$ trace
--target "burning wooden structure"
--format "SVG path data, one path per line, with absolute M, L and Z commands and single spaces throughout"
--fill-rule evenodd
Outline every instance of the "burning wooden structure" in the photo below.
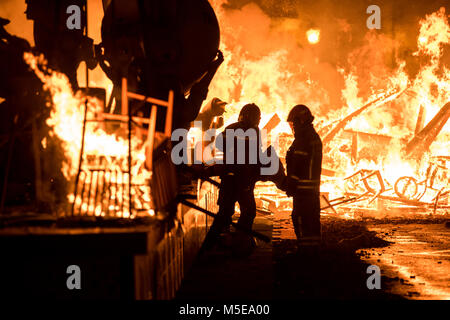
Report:
M 193 260 L 211 222 L 204 214 L 179 203 L 181 198 L 193 198 L 202 210 L 216 212 L 217 187 L 210 185 L 199 197 L 190 190 L 181 196 L 176 170 L 171 160 L 171 133 L 175 126 L 182 125 L 196 116 L 202 100 L 184 102 L 184 92 L 194 91 L 193 86 L 209 72 L 208 65 L 216 56 L 219 43 L 219 31 L 214 12 L 206 0 L 199 0 L 193 5 L 185 1 L 158 1 L 147 3 L 144 11 L 139 11 L 137 2 L 117 1 L 105 2 L 105 15 L 103 31 L 105 56 L 98 58 L 116 83 L 108 105 L 104 88 L 84 88 L 76 93 L 74 81 L 53 70 L 47 69 L 46 62 L 24 48 L 17 49 L 32 71 L 29 75 L 42 84 L 49 100 L 43 109 L 51 112 L 38 129 L 43 132 L 38 135 L 34 125 L 38 112 L 31 110 L 28 115 L 32 119 L 35 163 L 36 196 L 32 204 L 49 202 L 53 212 L 27 214 L 11 204 L 11 192 L 13 185 L 8 177 L 10 166 L 6 166 L 6 175 L 2 177 L 1 211 L 2 215 L 0 237 L 3 257 L 14 257 L 2 265 L 2 274 L 7 275 L 11 282 L 2 278 L 2 296 L 7 294 L 11 297 L 108 298 L 141 299 L 173 299 L 185 271 Z M 84 291 L 80 294 L 60 285 L 60 276 L 72 264 L 79 266 L 90 277 L 82 284 Z M 41 170 L 44 161 L 52 161 L 55 169 L 63 173 L 58 179 L 69 182 L 63 196 L 52 203 L 52 170 Z M 39 291 L 27 290 L 28 278 L 22 275 L 26 264 L 24 260 L 44 262 L 27 274 L 48 282 Z M 35 25 L 41 23 L 43 11 L 30 0 L 29 14 L 34 13 Z M 51 158 L 50 146 L 58 145 L 58 157 Z M 148 27 L 130 34 L 130 27 L 140 27 L 142 22 Z M 203 85 L 207 87 L 216 70 L 212 69 Z M 205 45 L 202 53 L 194 44 L 199 39 Z M 14 47 L 14 43 L 7 38 L 4 43 L 2 33 L 2 45 Z M 83 35 L 87 36 L 87 20 L 83 19 Z M 160 71 L 144 74 L 151 66 L 156 67 Z M 172 51 L 179 49 L 180 40 L 184 55 Z M 185 67 L 180 71 L 172 68 L 174 64 Z M 163 120 L 162 131 L 157 120 L 162 116 Z M 12 150 L 17 147 L 12 139 L 9 144 Z M 109 112 L 115 99 L 115 113 Z M 192 34 L 204 33 L 202 40 Z M 135 41 L 120 42 L 135 36 Z M 9 152 L 8 164 L 15 154 Z M 184 84 L 182 88 L 177 86 L 178 79 Z M 82 12 L 87 15 L 85 2 Z M 138 114 L 138 108 L 146 111 Z M 143 36 L 145 44 L 139 43 Z M 49 130 L 44 132 L 45 124 Z
M 434 156 L 429 160 L 424 177 L 400 176 L 396 180 L 386 179 L 378 169 L 361 169 L 341 179 L 335 179 L 337 171 L 324 168 L 322 180 L 345 184 L 345 190 L 334 199 L 329 199 L 329 192 L 323 192 L 322 197 L 323 205 L 322 210 L 331 214 L 339 215 L 336 209 L 339 205 L 346 213 L 353 212 L 359 216 L 373 216 L 372 212 L 383 212 L 383 215 L 389 215 L 389 212 L 418 212 L 436 214 L 437 210 L 445 210 L 449 209 L 448 192 L 448 156 Z M 334 137 L 338 136 L 344 143 L 345 148 L 341 147 L 341 151 L 346 153 L 353 163 L 357 163 L 362 160 L 374 161 L 389 154 L 389 145 L 393 138 L 385 135 L 372 134 L 350 130 L 344 130 L 346 124 L 355 116 L 359 115 L 364 110 L 360 110 L 346 117 L 326 134 L 324 140 L 326 150 Z M 426 151 L 444 126 L 449 117 L 448 112 L 448 102 L 427 125 L 409 142 L 404 147 L 406 154 L 411 157 L 412 148 L 422 153 Z M 276 213 L 280 210 L 290 210 L 292 205 L 287 198 L 267 185 L 262 184 L 260 208 Z M 293 138 L 285 135 L 281 136 L 280 143 L 284 145 L 289 145 Z M 417 153 L 416 158 L 420 159 Z M 372 203 L 376 204 L 375 208 Z

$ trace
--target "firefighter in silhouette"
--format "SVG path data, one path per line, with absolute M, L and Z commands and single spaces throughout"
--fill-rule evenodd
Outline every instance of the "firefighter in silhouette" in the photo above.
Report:
M 74 91 L 79 89 L 77 78 L 77 70 L 79 65 L 82 61 L 86 62 L 89 69 L 94 69 L 97 64 L 94 54 L 94 50 L 93 39 L 86 36 L 83 33 L 85 27 L 86 13 L 82 10 L 82 24 L 81 29 L 69 29 L 67 25 L 67 21 L 70 16 L 66 11 L 69 6 L 76 5 L 81 9 L 85 6 L 86 0 L 26 0 L 27 6 L 26 14 L 28 19 L 34 21 L 33 28 L 34 38 L 36 50 L 43 53 L 48 62 L 48 66 L 52 69 L 63 73 L 67 76 Z
M 308 247 L 319 247 L 321 238 L 320 211 L 320 182 L 322 158 L 322 142 L 312 123 L 314 119 L 309 108 L 304 105 L 296 105 L 290 112 L 287 119 L 294 133 L 295 139 L 286 154 L 287 176 L 284 181 L 282 189 L 286 191 L 287 195 L 293 197 L 293 203 L 292 220 L 296 236 L 299 242 L 300 249 Z
M 259 130 L 258 126 L 261 118 L 261 113 L 259 107 L 254 104 L 246 104 L 240 112 L 238 121 L 228 126 L 216 139 L 216 148 L 224 152 L 224 164 L 220 174 L 221 181 L 218 201 L 219 211 L 207 235 L 203 245 L 202 250 L 209 249 L 215 245 L 221 233 L 227 230 L 231 222 L 235 209 L 236 202 L 239 202 L 240 212 L 240 216 L 238 222 L 240 232 L 237 233 L 242 235 L 251 230 L 256 213 L 256 205 L 254 195 L 254 187 L 260 176 L 260 167 L 258 163 L 258 154 L 261 147 Z M 253 239 L 248 237 L 241 237 L 240 239 L 251 241 L 254 246 Z

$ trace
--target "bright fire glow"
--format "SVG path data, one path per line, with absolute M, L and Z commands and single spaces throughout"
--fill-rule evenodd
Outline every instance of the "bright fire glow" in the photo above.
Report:
M 317 44 L 319 42 L 320 38 L 320 30 L 316 29 L 309 29 L 306 33 L 307 38 L 309 43 L 313 44 Z
M 404 150 L 405 143 L 413 138 L 419 111 L 422 107 L 425 126 L 450 99 L 450 70 L 442 63 L 443 47 L 450 44 L 450 28 L 444 7 L 420 20 L 420 33 L 417 40 L 417 51 L 413 54 L 425 61 L 415 76 L 409 76 L 405 70 L 406 62 L 397 59 L 395 68 L 385 66 L 383 49 L 389 45 L 395 46 L 395 40 L 369 31 L 364 38 L 365 44 L 350 53 L 348 59 L 352 67 L 345 70 L 329 64 L 316 62 L 310 48 L 300 48 L 296 45 L 299 35 L 273 34 L 272 21 L 255 5 L 244 6 L 243 11 L 233 10 L 227 12 L 222 6 L 223 0 L 211 1 L 221 25 L 221 48 L 225 58 L 209 89 L 207 102 L 214 97 L 230 102 L 224 115 L 226 125 L 236 120 L 240 109 L 245 103 L 253 102 L 260 106 L 262 113 L 261 126 L 275 113 L 284 120 L 292 106 L 302 102 L 311 108 L 315 116 L 315 125 L 323 139 L 338 122 L 372 101 L 376 101 L 372 106 L 347 123 L 342 131 L 324 146 L 323 168 L 335 172 L 334 176 L 323 175 L 321 190 L 328 193 L 330 199 L 341 197 L 350 191 L 363 193 L 360 176 L 353 179 L 344 179 L 361 170 L 379 171 L 390 194 L 397 180 L 404 176 L 416 177 L 418 181 L 424 180 L 431 156 L 448 156 L 450 148 L 450 125 L 446 125 L 419 162 L 406 156 Z M 73 95 L 66 78 L 55 72 L 48 76 L 38 70 L 36 57 L 29 55 L 25 58 L 39 76 L 53 96 L 52 113 L 48 123 L 53 129 L 53 134 L 63 141 L 66 159 L 63 171 L 68 180 L 73 181 L 76 174 L 81 143 L 84 97 Z M 92 124 L 87 126 L 85 154 L 105 158 L 112 166 L 127 167 L 128 144 L 122 133 L 109 133 L 100 126 Z M 144 183 L 150 177 L 144 166 L 146 145 L 133 134 L 132 146 L 135 155 L 131 174 Z M 279 154 L 283 157 L 293 137 L 285 121 L 272 131 L 273 137 L 279 137 Z M 88 119 L 101 112 L 101 106 L 93 99 L 88 99 L 89 108 Z M 320 42 L 320 30 L 311 29 L 307 31 L 307 40 L 312 44 Z M 357 135 L 360 142 L 368 144 L 364 148 L 352 150 L 352 135 Z M 448 180 L 435 180 L 435 189 L 448 187 Z M 437 192 L 430 190 L 421 201 L 431 201 Z M 104 214 L 97 208 L 89 208 L 89 204 L 83 204 L 98 216 Z M 369 182 L 376 188 L 376 178 Z M 351 152 L 356 152 L 360 155 L 356 159 Z M 341 214 L 351 217 L 347 210 Z M 267 193 L 277 194 L 274 188 Z M 376 202 L 365 201 L 367 206 Z M 344 87 L 338 87 L 335 83 L 342 83 Z M 244 27 L 255 28 L 250 32 Z M 71 194 L 68 199 L 75 201 Z M 304 39 L 304 29 L 300 36 Z M 131 214 L 124 211 L 124 216 Z
M 128 174 L 121 175 L 116 172 L 128 172 L 128 143 L 126 131 L 118 125 L 108 127 L 108 122 L 92 122 L 88 120 L 101 119 L 103 107 L 99 100 L 91 97 L 84 97 L 80 93 L 74 94 L 66 76 L 57 72 L 47 73 L 43 57 L 36 57 L 30 53 L 25 53 L 25 60 L 44 84 L 44 89 L 48 90 L 52 96 L 51 111 L 50 117 L 47 121 L 47 125 L 52 128 L 51 137 L 57 137 L 61 142 L 66 156 L 61 169 L 66 179 L 74 184 L 78 169 L 81 146 L 85 104 L 86 102 L 88 106 L 86 117 L 88 121 L 86 127 L 83 163 L 82 169 L 87 172 L 92 167 L 105 167 L 112 173 L 96 173 L 91 175 L 84 183 L 97 184 L 99 188 L 103 187 L 103 178 L 112 183 L 111 200 L 103 210 L 118 212 L 121 217 L 129 217 L 134 213 L 130 211 L 128 203 Z M 147 186 L 151 174 L 145 167 L 145 149 L 146 145 L 133 130 L 131 145 L 133 157 L 131 167 L 131 172 L 133 179 L 132 183 Z M 100 205 L 95 206 L 90 203 L 83 203 L 79 193 L 75 201 L 74 194 L 68 194 L 69 203 L 74 203 L 89 214 L 98 216 L 105 215 Z M 139 199 L 145 199 L 147 203 L 137 203 L 138 199 L 134 197 L 132 205 L 147 208 L 147 213 L 151 216 L 149 189 L 144 187 Z M 136 194 L 136 189 L 132 188 L 132 196 Z M 42 141 L 44 146 L 47 141 Z
M 340 133 L 324 146 L 323 167 L 335 172 L 334 176 L 322 175 L 322 192 L 328 192 L 330 199 L 341 197 L 350 191 L 364 193 L 359 176 L 356 182 L 343 179 L 362 169 L 380 171 L 388 196 L 394 196 L 393 188 L 397 180 L 404 176 L 414 177 L 419 181 L 425 180 L 432 156 L 448 156 L 450 148 L 450 124 L 444 127 L 431 146 L 429 152 L 423 152 L 422 160 L 413 159 L 405 154 L 404 147 L 413 137 L 420 108 L 424 109 L 424 124 L 425 126 L 450 99 L 450 71 L 442 61 L 443 47 L 450 44 L 450 31 L 447 15 L 444 8 L 424 17 L 420 22 L 420 33 L 417 40 L 417 55 L 426 61 L 414 77 L 408 76 L 406 70 L 406 62 L 396 59 L 396 68 L 387 67 L 383 55 L 383 47 L 396 47 L 396 40 L 369 32 L 365 35 L 365 44 L 348 55 L 351 68 L 345 70 L 316 62 L 312 51 L 292 45 L 299 35 L 290 36 L 271 26 L 271 21 L 257 6 L 249 5 L 239 10 L 226 11 L 221 6 L 222 1 L 216 0 L 214 7 L 222 28 L 221 47 L 226 60 L 219 70 L 210 88 L 208 99 L 217 97 L 230 102 L 225 115 L 225 125 L 236 121 L 239 110 L 245 103 L 254 102 L 262 109 L 261 127 L 275 112 L 284 120 L 291 107 L 299 103 L 308 104 L 315 116 L 315 126 L 323 138 L 342 119 L 372 101 L 378 101 L 349 122 Z M 257 45 L 243 33 L 243 18 L 258 23 L 260 35 L 271 46 Z M 288 124 L 282 122 L 271 134 L 280 137 L 278 154 L 283 157 L 292 139 Z M 352 157 L 352 138 L 350 132 L 363 132 L 373 136 L 360 135 L 357 150 L 358 158 Z M 307 34 L 308 41 L 313 44 L 320 40 L 320 30 L 310 29 Z M 338 87 L 332 85 L 340 81 L 345 85 L 340 91 L 341 107 L 333 99 Z M 437 192 L 429 189 L 420 201 L 432 201 Z M 448 179 L 435 180 L 434 189 L 448 187 Z M 269 193 L 276 194 L 275 186 L 271 191 L 260 189 L 257 194 Z M 364 152 L 372 155 L 366 158 Z M 381 140 L 375 143 L 376 136 Z M 324 75 L 325 81 L 319 76 Z M 368 144 L 359 146 L 363 142 Z

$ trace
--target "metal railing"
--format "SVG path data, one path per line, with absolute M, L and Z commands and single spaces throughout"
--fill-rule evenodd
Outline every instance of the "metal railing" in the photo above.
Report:
M 142 210 L 150 210 L 151 194 L 151 183 L 133 183 L 132 165 L 133 157 L 131 138 L 133 124 L 148 124 L 147 137 L 146 167 L 152 174 L 153 168 L 153 154 L 157 112 L 157 106 L 167 107 L 164 136 L 169 137 L 171 133 L 174 97 L 174 92 L 171 90 L 166 101 L 128 92 L 127 78 L 122 78 L 122 105 L 121 115 L 109 114 L 104 113 L 93 119 L 87 119 L 88 109 L 87 99 L 85 103 L 81 147 L 78 168 L 75 180 L 74 194 L 71 212 L 71 216 L 97 216 L 130 217 Z M 86 126 L 88 122 L 107 122 L 110 121 L 127 123 L 128 143 L 128 155 L 126 169 L 121 163 L 113 164 L 106 162 L 100 167 L 91 167 L 85 163 L 85 150 Z M 149 119 L 133 116 L 129 106 L 129 98 L 152 104 L 150 115 Z

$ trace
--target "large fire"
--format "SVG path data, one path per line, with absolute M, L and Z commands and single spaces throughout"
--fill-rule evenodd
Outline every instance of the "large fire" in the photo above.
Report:
M 351 52 L 348 62 L 361 64 L 347 70 L 340 68 L 330 70 L 308 51 L 302 51 L 306 58 L 299 57 L 291 41 L 259 50 L 260 56 L 247 49 L 255 46 L 245 35 L 242 26 L 247 26 L 242 18 L 257 20 L 266 42 L 289 36 L 273 27 L 269 18 L 256 6 L 250 5 L 230 13 L 224 10 L 218 1 L 215 7 L 222 29 L 222 49 L 226 59 L 210 89 L 209 98 L 220 97 L 229 101 L 226 123 L 234 122 L 241 105 L 250 102 L 258 103 L 263 112 L 261 128 L 276 112 L 283 120 L 292 106 L 302 102 L 311 107 L 316 117 L 315 125 L 324 140 L 324 168 L 331 170 L 332 174 L 323 174 L 321 191 L 328 194 L 329 199 L 338 198 L 353 192 L 364 194 L 365 190 L 362 178 L 372 174 L 365 182 L 376 192 L 365 199 L 363 206 L 378 209 L 374 200 L 377 191 L 388 197 L 396 196 L 394 188 L 407 200 L 418 199 L 423 203 L 434 202 L 437 194 L 448 188 L 448 177 L 446 173 L 445 158 L 448 154 L 450 127 L 447 123 L 428 150 L 424 150 L 419 158 L 406 154 L 404 145 L 414 137 L 418 114 L 422 116 L 423 125 L 427 124 L 450 99 L 450 71 L 442 61 L 444 45 L 450 45 L 450 28 L 445 8 L 424 17 L 420 22 L 420 33 L 417 40 L 417 51 L 412 54 L 421 60 L 420 70 L 414 77 L 409 76 L 405 70 L 406 62 L 396 57 L 396 69 L 387 68 L 380 57 L 385 46 L 396 45 L 394 40 L 368 30 L 365 39 L 368 44 Z M 329 72 L 331 82 L 336 73 L 343 79 L 344 86 L 340 93 L 342 106 L 331 105 L 332 90 L 324 86 L 315 69 Z M 351 157 L 351 134 L 356 135 L 370 134 L 369 145 L 376 150 L 371 157 Z M 275 136 L 280 139 L 279 155 L 283 157 L 289 140 L 282 139 L 285 135 L 292 137 L 288 124 L 283 121 L 272 133 L 272 142 Z M 348 121 L 341 132 L 327 140 L 327 135 L 333 127 L 346 117 L 367 104 L 371 104 L 364 112 Z M 260 184 L 259 196 L 272 195 L 278 204 L 276 188 L 265 188 Z M 307 36 L 309 43 L 317 43 L 319 38 L 318 30 L 310 30 Z M 431 188 L 428 182 L 418 182 L 428 179 L 433 166 L 437 166 Z M 418 183 L 412 186 L 402 177 L 415 177 Z M 359 62 L 354 58 L 364 54 L 372 59 Z M 417 188 L 414 197 L 407 191 L 413 187 Z M 364 71 L 364 78 L 358 73 L 357 66 Z M 363 169 L 365 174 L 352 175 Z
M 405 71 L 406 62 L 396 57 L 396 68 L 387 68 L 380 57 L 384 44 L 395 44 L 395 40 L 368 31 L 365 38 L 366 44 L 349 54 L 348 61 L 354 61 L 361 55 L 372 57 L 366 64 L 347 69 L 324 64 L 313 55 L 314 51 L 297 51 L 295 36 L 289 35 L 289 29 L 282 23 L 276 26 L 254 5 L 248 5 L 240 11 L 226 11 L 221 5 L 223 1 L 212 1 L 221 26 L 221 46 L 225 59 L 210 88 L 207 102 L 215 96 L 228 101 L 225 124 L 235 121 L 240 108 L 246 103 L 253 102 L 259 105 L 263 113 L 261 127 L 276 113 L 284 120 L 291 107 L 301 102 L 311 107 L 316 117 L 315 124 L 324 141 L 324 167 L 327 172 L 322 178 L 322 192 L 327 193 L 330 200 L 353 194 L 364 194 L 364 184 L 388 197 L 393 197 L 395 188 L 401 188 L 406 198 L 411 185 L 402 177 L 416 177 L 418 181 L 429 177 L 430 164 L 436 156 L 440 156 L 436 165 L 443 170 L 434 176 L 433 188 L 428 188 L 420 198 L 423 203 L 432 202 L 438 192 L 449 186 L 442 158 L 448 156 L 450 128 L 448 123 L 420 159 L 407 155 L 404 146 L 414 137 L 418 114 L 426 125 L 450 99 L 450 71 L 442 61 L 443 47 L 450 44 L 450 28 L 444 7 L 420 20 L 420 33 L 417 40 L 417 51 L 413 54 L 421 60 L 420 71 L 412 77 Z M 101 103 L 95 99 L 73 94 L 66 78 L 55 72 L 47 74 L 38 69 L 38 59 L 31 55 L 24 57 L 45 84 L 53 97 L 52 111 L 48 124 L 64 146 L 66 161 L 62 170 L 67 180 L 74 181 L 78 170 L 84 115 L 84 103 L 88 104 L 86 119 L 99 118 L 103 112 Z M 128 142 L 123 130 L 111 131 L 101 123 L 89 122 L 86 128 L 84 165 L 89 166 L 89 155 L 108 164 L 111 171 L 127 171 Z M 136 184 L 147 185 L 151 173 L 145 169 L 145 143 L 133 133 L 131 174 Z M 269 40 L 262 35 L 243 36 L 250 31 L 244 29 L 247 14 L 256 18 L 263 32 L 270 32 L 272 27 L 278 30 L 276 43 L 264 46 L 257 42 Z M 116 179 L 117 203 L 107 205 L 125 217 L 133 215 L 129 207 L 119 205 L 128 201 L 125 185 L 128 175 L 112 178 L 112 172 L 108 179 Z M 292 135 L 286 122 L 282 122 L 272 132 L 272 141 L 279 139 L 278 153 L 283 157 Z M 355 156 L 352 152 L 362 152 L 349 146 L 354 138 L 369 139 L 379 156 Z M 105 215 L 104 207 L 82 202 L 81 197 L 70 194 L 68 199 L 92 215 Z M 326 137 L 340 121 L 365 106 L 364 111 L 352 118 L 334 135 Z M 260 196 L 271 195 L 279 206 L 274 185 L 261 184 L 258 189 Z M 310 43 L 319 43 L 321 35 L 319 30 L 312 30 L 307 37 Z M 91 184 L 101 180 L 101 173 L 91 175 Z M 370 206 L 374 198 L 372 194 L 365 198 L 364 206 Z M 343 83 L 343 89 L 337 91 L 332 82 Z M 364 77 L 358 72 L 357 67 L 364 68 Z M 149 200 L 148 191 L 142 191 L 145 199 Z M 258 50 L 246 50 L 257 46 L 263 46 Z M 342 105 L 336 105 L 337 95 Z M 417 190 L 411 198 L 423 191 Z M 152 213 L 147 204 L 143 206 Z M 415 188 L 424 188 L 420 183 Z
M 80 184 L 87 186 L 96 186 L 96 188 L 77 187 L 78 194 L 76 200 L 73 192 L 68 195 L 68 201 L 78 207 L 78 211 L 88 215 L 104 216 L 113 211 L 115 216 L 128 217 L 137 215 L 133 208 L 141 208 L 140 212 L 144 211 L 152 215 L 153 211 L 150 207 L 150 193 L 148 189 L 151 172 L 145 168 L 145 142 L 133 129 L 131 144 L 133 156 L 131 166 L 132 187 L 132 210 L 130 206 L 128 185 L 129 175 L 129 166 L 128 161 L 129 147 L 126 132 L 117 126 L 109 125 L 103 121 L 104 106 L 98 99 L 84 96 L 80 93 L 74 94 L 66 76 L 57 72 L 46 72 L 45 61 L 42 56 L 36 57 L 30 53 L 26 53 L 24 58 L 44 84 L 44 89 L 48 90 L 52 96 L 51 113 L 47 123 L 52 129 L 50 136 L 55 136 L 61 140 L 65 155 L 65 161 L 61 169 L 66 179 L 74 183 L 78 173 L 84 121 L 86 117 L 86 128 L 84 140 L 84 149 L 81 169 L 84 177 Z M 108 191 L 100 199 L 97 194 L 99 189 Z M 85 115 L 85 107 L 87 103 L 87 112 Z M 42 141 L 44 146 L 47 141 Z
M 318 43 L 320 39 L 320 30 L 316 29 L 309 29 L 306 33 L 307 38 L 309 42 L 309 43 L 314 44 Z

